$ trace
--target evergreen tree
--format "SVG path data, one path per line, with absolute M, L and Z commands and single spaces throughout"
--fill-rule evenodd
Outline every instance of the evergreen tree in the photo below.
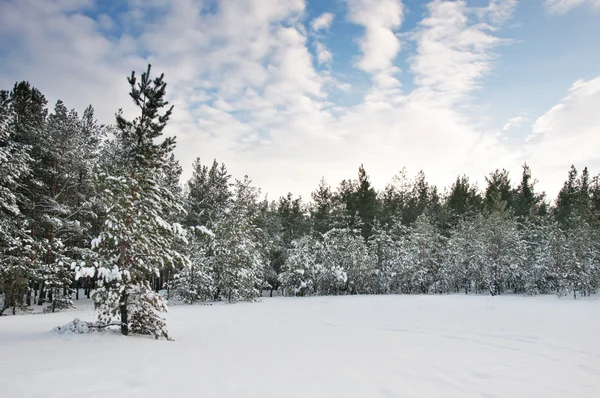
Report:
M 267 279 L 271 287 L 271 291 L 279 285 L 278 275 L 281 271 L 281 269 L 286 260 L 287 253 L 291 248 L 292 242 L 310 232 L 310 222 L 305 213 L 305 209 L 301 197 L 294 199 L 290 192 L 287 196 L 281 197 L 277 203 L 272 204 L 270 226 L 264 225 L 261 227 L 271 242 L 270 266 L 267 270 Z
M 282 238 L 285 245 L 288 246 L 293 241 L 308 233 L 310 227 L 305 215 L 301 197 L 294 199 L 291 193 L 288 193 L 288 195 L 280 198 L 277 207 L 277 213 L 281 221 L 282 233 Z
M 513 190 L 511 186 L 511 182 L 509 176 L 508 171 L 504 170 L 499 170 L 497 169 L 485 178 L 487 185 L 484 196 L 484 204 L 486 209 L 491 210 L 495 207 L 498 200 L 504 202 L 507 209 L 512 209 L 514 205 Z
M 376 223 L 373 230 L 373 233 L 368 243 L 369 251 L 370 255 L 375 263 L 374 267 L 375 279 L 375 284 L 373 293 L 382 294 L 388 294 L 397 291 L 393 285 L 399 261 L 399 252 L 396 241 L 391 233 L 387 229 L 382 227 L 379 223 Z
M 564 265 L 563 274 L 563 287 L 572 292 L 575 299 L 578 291 L 583 296 L 589 295 L 596 289 L 599 265 L 598 250 L 598 242 L 600 237 L 597 231 L 592 229 L 585 219 L 579 218 L 575 223 L 575 227 L 567 231 L 567 239 L 569 247 L 564 249 L 572 255 Z
M 282 271 L 288 252 L 291 247 L 291 243 L 286 243 L 284 237 L 282 221 L 277 210 L 277 205 L 274 201 L 270 203 L 266 198 L 259 203 L 259 210 L 257 219 L 255 223 L 256 227 L 260 229 L 268 244 L 268 264 L 265 268 L 265 273 L 264 278 L 270 290 L 270 296 L 272 296 L 274 291 L 279 289 L 281 283 L 279 277 Z
M 150 284 L 153 275 L 159 275 L 162 269 L 188 263 L 187 259 L 174 249 L 175 241 L 182 232 L 181 226 L 167 222 L 171 209 L 182 209 L 182 205 L 174 194 L 158 182 L 168 165 L 168 161 L 176 140 L 170 137 L 157 144 L 172 112 L 172 107 L 161 113 L 168 104 L 165 100 L 166 86 L 163 75 L 154 79 L 150 79 L 150 65 L 139 81 L 133 71 L 128 81 L 131 87 L 130 96 L 142 113 L 132 121 L 126 120 L 121 113 L 117 114 L 116 140 L 123 156 L 115 164 L 99 173 L 99 182 L 102 188 L 102 200 L 106 208 L 106 219 L 102 230 L 92 245 L 98 254 L 97 271 L 100 278 L 100 286 L 93 295 L 99 309 L 99 322 L 106 325 L 116 321 L 124 335 L 133 332 L 168 338 L 165 322 L 160 315 L 167 307 L 161 295 L 154 292 Z
M 559 192 L 554 210 L 554 217 L 562 226 L 567 227 L 570 225 L 570 221 L 575 214 L 576 210 L 576 206 L 578 199 L 578 191 L 577 182 L 578 172 L 574 165 L 572 165 L 569 171 L 567 180 Z
M 521 239 L 524 245 L 524 260 L 522 274 L 524 292 L 528 294 L 541 294 L 553 292 L 552 269 L 552 262 L 549 256 L 550 250 L 549 245 L 550 232 L 553 225 L 547 220 L 543 218 L 529 218 L 522 224 L 521 235 Z
M 267 287 L 264 279 L 268 258 L 268 243 L 264 233 L 256 225 L 256 219 L 258 215 L 258 206 L 257 202 L 259 191 L 251 185 L 251 181 L 247 177 L 243 180 L 238 180 L 235 184 L 233 200 L 230 207 L 226 208 L 221 218 L 215 221 L 213 229 L 214 235 L 210 242 L 209 248 L 211 255 L 210 261 L 215 285 L 215 299 L 225 299 L 231 302 L 242 300 L 252 300 L 259 297 L 263 288 Z
M 313 203 L 310 209 L 310 214 L 312 229 L 316 236 L 320 236 L 333 228 L 334 224 L 333 218 L 334 218 L 333 212 L 335 208 L 334 195 L 324 179 L 321 179 L 318 188 L 311 194 Z
M 40 138 L 40 154 L 43 167 L 39 169 L 40 192 L 36 208 L 38 233 L 43 249 L 41 275 L 43 279 L 38 300 L 44 299 L 44 287 L 52 304 L 51 311 L 72 305 L 71 289 L 72 283 L 71 265 L 88 259 L 92 256 L 89 249 L 91 224 L 96 216 L 94 206 L 95 191 L 93 185 L 92 174 L 94 165 L 97 161 L 98 145 L 104 132 L 102 126 L 97 126 L 93 118 L 93 108 L 87 108 L 82 120 L 73 109 L 69 112 L 60 99 L 56 104 L 53 113 L 48 116 L 44 133 Z
M 193 163 L 193 174 L 191 179 L 187 182 L 186 203 L 187 214 L 185 222 L 187 226 L 205 226 L 210 229 L 212 223 L 220 217 L 224 209 L 228 207 L 232 194 L 230 189 L 231 183 L 230 181 L 231 177 L 223 163 L 219 164 L 215 159 L 210 168 L 202 164 L 199 158 Z
M 189 304 L 199 301 L 212 299 L 214 295 L 215 291 L 211 258 L 207 254 L 208 247 L 204 235 L 214 236 L 208 229 L 191 227 L 188 236 L 188 242 L 185 246 L 187 255 L 190 261 L 189 265 L 181 267 L 175 274 L 173 280 L 169 282 L 168 286 L 173 290 L 175 296 L 183 302 Z
M 407 176 L 407 170 L 403 169 L 395 176 L 394 176 L 391 183 L 387 185 L 383 192 L 379 196 L 379 201 L 381 206 L 379 214 L 379 219 L 383 226 L 389 228 L 401 221 L 403 219 L 411 192 L 411 186 Z
M 282 267 L 282 271 L 279 276 L 279 280 L 283 289 L 283 294 L 288 295 L 296 295 L 300 296 L 325 294 L 332 288 L 324 284 L 331 279 L 328 276 L 329 271 L 321 262 L 322 243 L 311 235 L 306 235 L 292 242 L 292 246 L 288 253 L 286 260 Z
M 347 226 L 352 229 L 359 229 L 364 240 L 367 241 L 370 235 L 378 211 L 377 194 L 369 181 L 364 166 L 359 166 L 358 179 L 353 181 L 348 181 L 344 180 L 340 185 L 337 195 L 344 207 L 348 218 L 348 222 Z
M 444 255 L 445 241 L 427 215 L 421 214 L 418 218 L 410 234 L 411 249 L 413 252 L 412 259 L 414 262 L 415 271 L 412 285 L 417 288 L 419 292 L 424 293 L 432 292 L 437 293 L 447 290 L 447 281 L 442 276 L 442 263 Z
M 325 267 L 329 270 L 330 280 L 330 286 L 333 292 L 340 288 L 338 283 L 345 279 L 342 291 L 351 294 L 368 294 L 375 290 L 376 283 L 375 279 L 376 275 L 375 270 L 374 258 L 369 255 L 368 248 L 358 230 L 352 230 L 348 228 L 342 229 L 333 229 L 327 232 L 323 238 L 323 243 L 322 260 Z
M 31 263 L 32 249 L 32 239 L 27 228 L 27 220 L 19 208 L 19 186 L 30 173 L 30 165 L 29 146 L 15 141 L 15 112 L 11 106 L 8 92 L 0 90 L 0 235 L 0 290 L 4 295 L 3 305 L 0 309 L 0 315 L 12 304 L 14 314 L 17 305 L 23 305 L 25 296 L 28 292 L 28 284 L 35 275 L 35 269 Z
M 458 177 L 451 187 L 445 202 L 446 207 L 449 209 L 451 224 L 454 228 L 462 218 L 466 216 L 473 215 L 481 211 L 483 200 L 475 185 L 471 185 L 467 176 L 461 176 L 463 177 Z
M 356 211 L 361 221 L 361 234 L 364 240 L 367 241 L 371 235 L 376 215 L 378 211 L 377 194 L 374 188 L 372 187 L 365 170 L 362 164 L 359 170 L 357 188 L 355 195 L 355 201 Z
M 522 222 L 536 215 L 542 215 L 544 212 L 543 202 L 544 194 L 536 194 L 534 188 L 536 181 L 532 179 L 531 171 L 528 165 L 524 164 L 523 166 L 522 179 L 514 194 L 514 212 L 516 217 Z
M 430 187 L 426 180 L 426 177 L 423 171 L 421 170 L 414 179 L 411 190 L 402 218 L 403 225 L 413 225 L 421 214 L 423 214 L 428 207 L 431 197 L 431 192 Z
M 44 234 L 39 225 L 40 216 L 37 211 L 40 198 L 46 192 L 41 175 L 45 169 L 42 161 L 44 137 L 47 113 L 47 100 L 41 92 L 27 82 L 23 81 L 15 84 L 9 95 L 9 104 L 12 115 L 12 140 L 15 145 L 27 147 L 30 157 L 29 168 L 30 172 L 24 180 L 17 186 L 17 203 L 21 213 L 26 218 L 26 225 L 25 229 L 31 238 L 30 253 L 29 270 L 28 274 L 31 279 L 27 283 L 39 293 L 38 305 L 44 302 L 44 284 L 40 274 L 43 252 L 43 242 Z M 30 292 L 26 292 L 26 302 L 30 302 Z
M 522 289 L 519 283 L 522 279 L 520 275 L 524 258 L 524 247 L 519 234 L 516 221 L 506 207 L 506 203 L 501 198 L 501 191 L 496 191 L 488 202 L 488 212 L 484 218 L 480 218 L 480 226 L 479 236 L 483 241 L 483 259 L 485 266 L 484 280 L 485 286 L 492 296 L 503 293 L 506 288 Z
M 444 264 L 450 274 L 449 283 L 451 289 L 457 292 L 463 289 L 466 295 L 474 288 L 478 291 L 483 284 L 483 279 L 485 263 L 484 254 L 484 242 L 481 238 L 479 228 L 481 224 L 481 215 L 477 214 L 470 219 L 466 218 L 461 219 L 455 229 L 454 229 L 448 242 L 447 258 Z

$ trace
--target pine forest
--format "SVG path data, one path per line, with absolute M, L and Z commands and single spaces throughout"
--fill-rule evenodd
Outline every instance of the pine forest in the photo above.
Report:
M 130 95 L 139 112 L 129 121 L 119 110 L 112 125 L 98 124 L 91 105 L 80 114 L 59 100 L 52 106 L 40 91 L 24 80 L 0 95 L 0 315 L 16 314 L 38 306 L 49 312 L 62 311 L 84 296 L 93 300 L 97 311 L 96 328 L 112 327 L 126 335 L 132 333 L 170 339 L 164 316 L 168 303 L 253 301 L 264 295 L 305 296 L 326 295 L 443 294 L 528 295 L 550 294 L 575 298 L 596 294 L 600 281 L 600 176 L 591 176 L 584 164 L 564 170 L 566 179 L 556 199 L 535 190 L 535 173 L 524 163 L 520 176 L 510 176 L 506 170 L 485 171 L 485 186 L 479 187 L 463 174 L 444 189 L 429 184 L 423 171 L 411 177 L 402 169 L 388 186 L 375 188 L 357 158 L 358 176 L 332 187 L 323 179 L 307 199 L 290 194 L 271 201 L 245 176 L 230 176 L 225 164 L 213 159 L 196 159 L 190 181 L 181 181 L 182 168 L 174 155 L 175 139 L 162 133 L 175 109 L 166 101 L 167 87 L 164 76 L 154 74 L 149 65 L 145 73 L 129 75 Z

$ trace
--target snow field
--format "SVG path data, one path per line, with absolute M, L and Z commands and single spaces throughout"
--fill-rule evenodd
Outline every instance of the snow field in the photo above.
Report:
M 50 333 L 53 327 L 65 324 L 77 317 L 83 320 L 94 320 L 89 302 L 80 309 L 61 313 L 0 318 L 0 397 L 174 397 L 329 397 L 462 397 L 528 397 L 600 397 L 600 300 L 559 299 L 554 296 L 534 297 L 506 296 L 497 297 L 456 295 L 444 296 L 406 296 L 356 296 L 300 298 L 265 298 L 260 303 L 172 306 L 168 318 L 169 329 L 176 342 L 158 341 L 148 338 L 96 333 L 82 335 Z

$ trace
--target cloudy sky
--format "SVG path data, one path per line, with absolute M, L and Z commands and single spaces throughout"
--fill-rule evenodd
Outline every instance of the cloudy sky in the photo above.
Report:
M 564 182 L 569 165 L 588 166 L 592 174 L 600 173 L 600 0 L 471 0 L 465 1 L 363 0 L 1 0 L 0 5 L 0 88 L 10 89 L 16 80 L 28 80 L 53 102 L 59 98 L 80 111 L 91 102 L 101 122 L 111 123 L 118 107 L 132 114 L 125 77 L 133 70 L 142 72 L 149 61 L 156 72 L 165 72 L 169 99 L 176 107 L 168 132 L 178 136 L 177 155 L 188 179 L 194 158 L 224 161 L 234 176 L 247 175 L 272 198 L 290 191 L 308 197 L 322 176 L 335 187 L 342 178 L 353 178 L 362 162 L 376 187 L 381 189 L 405 166 L 410 176 L 423 169 L 431 183 L 448 187 L 459 174 L 466 174 L 483 185 L 483 176 L 497 168 L 507 168 L 517 181 L 523 161 L 530 165 L 541 189 L 553 196 Z

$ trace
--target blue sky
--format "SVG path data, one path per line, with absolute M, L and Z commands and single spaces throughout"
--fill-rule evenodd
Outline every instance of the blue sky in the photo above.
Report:
M 29 80 L 53 102 L 59 98 L 80 111 L 91 102 L 101 122 L 111 123 L 118 108 L 133 116 L 125 77 L 134 69 L 141 72 L 149 61 L 156 72 L 165 72 L 169 97 L 176 109 L 167 132 L 178 136 L 177 155 L 184 169 L 184 178 L 190 177 L 192 161 L 198 156 L 208 163 L 214 158 L 226 163 L 235 177 L 247 174 L 272 198 L 290 191 L 307 197 L 322 176 L 334 186 L 343 178 L 355 177 L 358 166 L 363 163 L 376 187 L 381 189 L 405 166 L 410 176 L 423 169 L 431 182 L 441 187 L 449 186 L 458 174 L 466 174 L 483 186 L 484 176 L 497 168 L 507 168 L 516 182 L 523 162 L 529 163 L 540 188 L 553 197 L 564 181 L 569 165 L 588 166 L 594 175 L 600 171 L 600 0 L 468 0 L 464 1 L 370 0 L 44 0 L 5 0 L 0 3 L 0 87 L 9 89 L 16 80 Z

